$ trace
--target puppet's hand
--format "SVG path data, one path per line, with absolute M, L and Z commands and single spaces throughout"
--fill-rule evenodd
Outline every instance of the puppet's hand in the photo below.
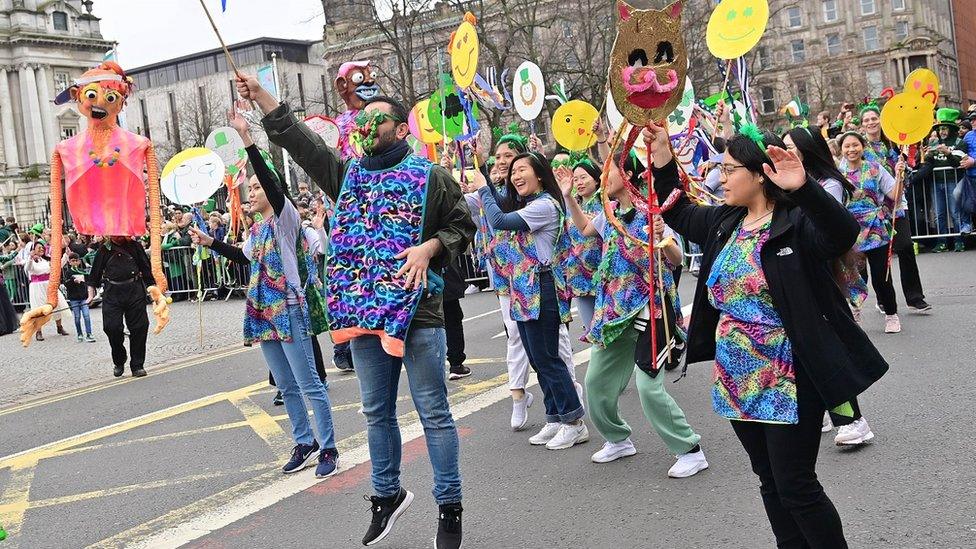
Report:
M 154 335 L 160 333 L 169 321 L 169 300 L 157 286 L 148 286 L 147 291 L 153 302 L 153 313 L 156 319 L 156 326 L 153 331 Z
M 20 322 L 21 340 L 23 347 L 28 347 L 35 334 L 47 323 L 51 320 L 51 315 L 53 310 L 53 306 L 49 304 L 45 304 L 39 307 L 26 311 L 23 315 Z

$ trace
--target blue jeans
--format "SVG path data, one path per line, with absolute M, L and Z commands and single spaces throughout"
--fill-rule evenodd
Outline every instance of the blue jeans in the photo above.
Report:
M 360 336 L 351 341 L 351 349 L 356 366 L 364 413 L 367 419 L 367 432 L 369 451 L 372 464 L 372 485 L 378 497 L 394 496 L 400 490 L 401 435 L 397 420 L 396 405 L 401 366 L 405 366 L 412 398 L 424 430 L 427 448 L 434 474 L 433 497 L 439 505 L 461 502 L 461 479 L 459 469 L 459 438 L 453 417 L 449 407 L 445 376 L 446 338 L 444 328 L 411 329 L 406 338 L 403 359 L 386 354 L 377 336 Z
M 293 342 L 267 341 L 261 342 L 261 349 L 269 368 L 282 395 L 292 428 L 292 435 L 296 444 L 311 445 L 315 441 L 309 421 L 305 398 L 311 403 L 321 448 L 335 448 L 335 440 L 330 400 L 327 392 L 316 370 L 312 345 L 304 312 L 301 305 L 289 304 L 287 308 L 293 336 Z
M 933 206 L 936 223 L 937 233 L 943 235 L 949 233 L 949 218 L 951 218 L 954 225 L 955 231 L 959 231 L 961 227 L 960 217 L 958 211 L 956 199 L 953 192 L 956 186 L 951 178 L 935 175 L 932 196 Z M 946 243 L 946 237 L 940 237 L 936 243 Z
M 518 329 L 531 366 L 537 373 L 540 386 L 543 389 L 547 423 L 571 423 L 583 417 L 584 409 L 577 393 L 575 384 L 568 371 L 567 367 L 559 353 L 559 334 L 560 318 L 554 282 L 551 272 L 541 272 L 538 277 L 541 296 L 539 318 L 535 320 L 517 322 Z
M 86 300 L 69 300 L 68 303 L 73 314 L 76 333 L 79 337 L 83 335 L 88 336 L 92 336 L 92 331 L 89 307 Z M 85 331 L 83 334 L 81 325 L 82 319 L 84 320 Z
M 959 225 L 958 227 L 961 233 L 971 233 L 973 228 L 972 220 L 972 216 L 967 213 L 964 213 L 960 205 L 960 201 L 964 185 L 968 184 L 968 180 L 973 180 L 967 176 L 960 179 L 952 193 L 952 201 L 955 205 L 958 213 Z
M 578 296 L 576 299 L 577 306 L 581 322 L 586 332 L 588 332 L 592 325 L 592 321 L 595 311 L 595 296 Z

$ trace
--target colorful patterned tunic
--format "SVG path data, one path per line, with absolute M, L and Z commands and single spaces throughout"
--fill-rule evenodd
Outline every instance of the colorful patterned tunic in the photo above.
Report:
M 889 241 L 890 227 L 884 205 L 885 193 L 881 186 L 881 169 L 878 163 L 866 160 L 862 162 L 859 169 L 851 169 L 845 158 L 840 165 L 840 169 L 854 186 L 856 190 L 854 194 L 847 204 L 847 208 L 862 227 L 854 247 L 857 251 L 864 252 L 887 245 Z
M 600 264 L 602 247 L 599 237 L 586 237 L 576 228 L 575 224 L 571 224 L 568 233 L 570 245 L 564 265 L 568 287 L 573 297 L 596 296 L 596 290 L 593 279 Z M 599 193 L 595 193 L 582 204 L 582 209 L 588 217 L 593 217 L 602 211 L 602 203 Z
M 425 289 L 406 289 L 402 280 L 394 276 L 405 260 L 394 257 L 407 248 L 421 244 L 428 178 L 432 165 L 429 160 L 409 154 L 399 165 L 384 171 L 368 171 L 357 160 L 351 164 L 340 192 L 331 224 L 330 246 L 326 263 L 327 301 L 331 334 L 335 343 L 342 343 L 360 335 L 371 334 L 379 336 L 385 352 L 394 356 L 403 356 L 404 341 L 411 321 Z
M 546 268 L 550 268 L 555 284 L 561 322 L 565 323 L 571 321 L 570 306 L 571 298 L 565 282 L 565 273 L 561 265 L 569 246 L 567 226 L 567 221 L 558 202 L 555 207 L 559 215 L 559 231 L 556 238 L 552 259 L 549 265 L 543 265 L 538 256 L 536 245 L 536 233 L 529 231 L 508 231 L 500 230 L 495 232 L 495 244 L 492 256 L 496 276 L 502 278 L 505 286 L 511 295 L 511 318 L 516 321 L 527 321 L 539 319 L 541 296 L 539 273 Z M 541 194 L 535 200 L 556 200 L 547 194 Z
M 621 233 L 600 214 L 594 223 L 603 235 L 602 256 L 594 281 L 596 296 L 594 314 L 590 331 L 580 340 L 604 347 L 608 346 L 627 329 L 633 319 L 648 305 L 651 293 L 654 292 L 656 318 L 663 318 L 663 302 L 656 282 L 651 286 L 648 279 L 650 264 L 647 249 Z M 671 265 L 665 259 L 659 274 L 660 278 L 673 306 L 677 318 L 673 319 L 675 329 L 681 331 L 681 304 L 674 281 Z M 648 217 L 636 209 L 620 216 L 628 233 L 646 242 L 648 234 Z
M 774 306 L 761 264 L 760 253 L 769 237 L 769 222 L 751 232 L 740 226 L 716 259 L 706 285 L 710 303 L 721 312 L 716 332 L 716 358 L 712 394 L 713 408 L 718 415 L 729 419 L 794 424 L 798 422 L 797 399 L 792 347 L 780 317 Z
M 84 132 L 59 143 L 56 148 L 64 167 L 66 200 L 78 233 L 108 236 L 139 236 L 146 233 L 146 189 L 143 177 L 146 155 L 150 140 L 115 126 L 104 151 L 95 151 L 91 132 Z

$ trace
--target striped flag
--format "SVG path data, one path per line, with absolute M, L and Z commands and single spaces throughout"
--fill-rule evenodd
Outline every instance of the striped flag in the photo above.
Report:
M 756 110 L 752 100 L 749 87 L 748 68 L 748 64 L 745 56 L 740 56 L 736 61 L 735 66 L 735 70 L 739 86 L 742 93 L 742 99 L 751 123 L 755 124 L 756 120 Z

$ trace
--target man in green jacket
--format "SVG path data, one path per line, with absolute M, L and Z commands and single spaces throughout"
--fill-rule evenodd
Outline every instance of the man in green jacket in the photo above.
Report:
M 413 494 L 400 486 L 400 433 L 394 410 L 401 363 L 406 368 L 414 402 L 423 426 L 434 473 L 434 497 L 440 508 L 436 548 L 455 549 L 461 545 L 461 481 L 458 465 L 458 435 L 448 402 L 444 368 L 446 348 L 439 272 L 465 250 L 476 230 L 458 183 L 443 168 L 413 154 L 405 139 L 409 131 L 406 108 L 393 98 L 380 96 L 370 99 L 357 118 L 357 132 L 365 157 L 341 162 L 338 152 L 326 146 L 321 138 L 297 120 L 287 104 L 278 102 L 251 75 L 238 81 L 240 96 L 253 100 L 265 115 L 262 122 L 271 142 L 283 147 L 337 206 L 331 223 L 329 252 L 325 263 L 329 325 L 334 342 L 350 341 L 362 397 L 372 469 L 372 520 L 362 543 L 371 546 L 386 537 L 413 499 Z

